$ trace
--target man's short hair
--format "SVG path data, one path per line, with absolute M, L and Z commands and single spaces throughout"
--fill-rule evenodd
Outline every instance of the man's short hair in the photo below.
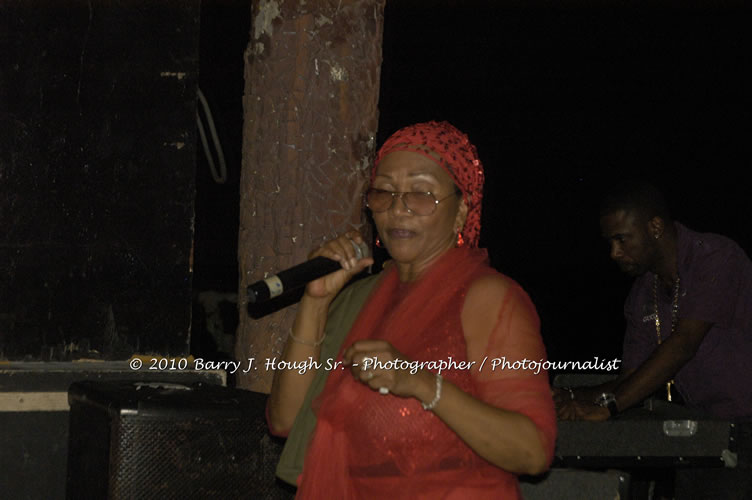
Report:
M 667 223 L 673 221 L 665 198 L 659 189 L 649 183 L 642 181 L 626 181 L 618 184 L 606 194 L 602 201 L 600 209 L 600 217 L 609 215 L 621 210 L 637 215 L 645 221 L 649 221 L 654 217 L 660 217 Z

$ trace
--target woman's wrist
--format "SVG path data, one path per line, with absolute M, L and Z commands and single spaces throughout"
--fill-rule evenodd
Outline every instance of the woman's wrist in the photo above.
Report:
M 314 340 L 310 340 L 296 336 L 292 328 L 291 328 L 289 332 L 289 338 L 295 343 L 307 346 L 313 347 L 317 347 L 321 345 L 325 339 L 326 335 L 325 331 L 320 334 L 319 338 Z
M 309 299 L 304 296 L 301 301 L 298 312 L 292 327 L 290 328 L 288 338 L 290 343 L 317 348 L 322 344 L 326 334 L 325 327 L 326 320 L 328 313 L 328 303 L 323 303 L 315 299 Z
M 424 410 L 428 410 L 433 411 L 438 404 L 442 396 L 443 379 L 441 375 L 437 374 L 435 377 L 435 390 L 434 397 L 430 403 L 423 403 L 422 405 Z
M 436 395 L 437 381 L 437 375 L 427 370 L 422 370 L 415 376 L 418 378 L 414 397 L 424 406 L 429 405 L 434 401 Z
M 309 309 L 313 312 L 321 313 L 322 311 L 325 316 L 331 303 L 336 295 L 322 297 L 310 295 L 308 293 L 304 293 L 301 298 L 300 304 L 300 308 L 304 310 Z

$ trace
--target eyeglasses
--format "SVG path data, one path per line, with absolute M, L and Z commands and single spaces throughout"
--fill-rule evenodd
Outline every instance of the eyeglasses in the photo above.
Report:
M 432 192 L 393 192 L 374 188 L 370 188 L 366 193 L 366 205 L 374 212 L 380 213 L 389 210 L 393 205 L 395 198 L 400 198 L 406 209 L 412 214 L 420 216 L 427 216 L 434 213 L 438 204 L 452 196 L 459 194 L 458 190 L 438 201 Z

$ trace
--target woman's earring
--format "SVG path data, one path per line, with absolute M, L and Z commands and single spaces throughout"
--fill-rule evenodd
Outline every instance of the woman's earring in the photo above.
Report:
M 381 248 L 382 246 L 379 236 L 377 234 L 375 242 L 376 247 Z
M 461 232 L 458 232 L 457 235 L 457 247 L 462 247 L 464 244 L 465 243 Z

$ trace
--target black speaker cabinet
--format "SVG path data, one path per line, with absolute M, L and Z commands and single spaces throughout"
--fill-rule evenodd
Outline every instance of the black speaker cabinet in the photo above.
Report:
M 522 495 L 525 500 L 599 500 L 626 499 L 630 498 L 630 475 L 624 472 L 612 470 L 604 471 L 594 471 L 553 468 L 542 477 L 527 478 L 520 483 Z
M 263 415 L 266 395 L 230 388 L 199 383 L 192 385 L 136 382 L 98 382 L 87 381 L 74 383 L 69 390 L 70 413 L 67 498 L 76 500 L 85 498 L 110 499 L 190 498 L 213 499 L 290 499 L 290 491 L 275 480 L 274 469 L 282 445 L 268 435 Z

